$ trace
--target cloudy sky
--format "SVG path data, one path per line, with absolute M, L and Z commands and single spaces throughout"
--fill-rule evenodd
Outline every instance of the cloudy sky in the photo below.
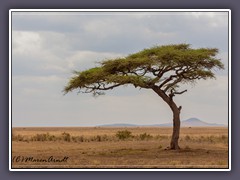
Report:
M 189 43 L 193 48 L 206 47 L 219 49 L 219 57 L 225 65 L 225 70 L 216 71 L 216 80 L 199 81 L 195 86 L 187 86 L 188 92 L 176 97 L 176 103 L 183 107 L 181 116 L 182 120 L 194 117 L 210 123 L 228 124 L 228 12 L 222 12 L 97 12 L 12 12 L 12 120 L 13 126 L 90 126 L 113 123 L 155 124 L 172 122 L 172 113 L 169 107 L 152 90 L 136 89 L 132 86 L 122 87 L 106 92 L 106 95 L 95 98 L 89 94 L 78 94 L 76 90 L 64 96 L 62 91 L 71 76 L 73 70 L 84 70 L 96 66 L 96 62 L 109 58 L 122 57 L 127 55 L 155 45 L 161 45 L 181 43 Z

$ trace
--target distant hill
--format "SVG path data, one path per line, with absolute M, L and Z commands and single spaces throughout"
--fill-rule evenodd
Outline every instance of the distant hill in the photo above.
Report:
M 181 121 L 181 127 L 227 127 L 227 125 L 214 123 L 207 123 L 196 118 L 189 118 L 189 119 Z M 118 123 L 116 124 L 108 124 L 98 126 L 100 127 L 142 127 L 140 126 L 144 127 L 148 126 L 153 127 L 151 126 L 164 127 L 172 127 L 173 124 L 172 123 L 156 124 L 144 125 L 130 124 Z
M 207 123 L 196 118 L 192 118 L 185 120 L 181 121 L 181 126 L 184 127 L 224 127 L 227 125 L 212 123 Z M 171 127 L 172 125 L 172 123 L 168 123 L 164 124 L 159 124 L 159 126 Z

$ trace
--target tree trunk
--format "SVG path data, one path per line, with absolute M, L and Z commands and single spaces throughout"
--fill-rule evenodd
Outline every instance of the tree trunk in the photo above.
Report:
M 178 144 L 179 137 L 180 131 L 180 114 L 182 106 L 178 107 L 177 106 L 173 100 L 172 97 L 167 96 L 164 92 L 157 87 L 156 86 L 152 88 L 165 102 L 169 105 L 173 113 L 173 131 L 169 149 L 176 150 L 180 149 L 179 145 Z
M 171 149 L 175 150 L 180 149 L 180 148 L 178 144 L 179 137 L 180 131 L 180 113 L 181 107 L 179 108 L 178 109 L 176 105 L 173 101 L 172 103 L 174 104 L 173 107 L 170 106 L 172 110 L 173 114 L 173 131 L 170 145 L 170 149 Z

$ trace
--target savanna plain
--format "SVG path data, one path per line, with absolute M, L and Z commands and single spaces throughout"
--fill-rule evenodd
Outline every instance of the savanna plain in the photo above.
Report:
M 171 139 L 172 128 L 168 127 L 89 127 L 52 127 L 47 128 L 21 127 L 12 129 L 12 168 L 103 168 L 195 168 L 228 168 L 228 143 L 228 128 L 222 127 L 182 127 L 179 140 L 180 150 L 167 150 Z

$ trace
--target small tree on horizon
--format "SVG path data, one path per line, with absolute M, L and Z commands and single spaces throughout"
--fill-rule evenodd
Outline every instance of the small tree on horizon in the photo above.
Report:
M 174 97 L 175 95 L 179 95 L 188 91 L 186 89 L 180 90 L 180 84 L 194 83 L 198 80 L 202 79 L 215 78 L 215 76 L 213 72 L 214 68 L 223 70 L 224 66 L 220 59 L 215 58 L 219 50 L 215 48 L 204 48 L 192 49 L 189 44 L 177 44 L 173 45 L 155 46 L 151 48 L 143 50 L 137 53 L 131 54 L 123 58 L 110 59 L 100 62 L 100 66 L 89 69 L 81 72 L 75 71 L 75 76 L 71 78 L 64 90 L 65 93 L 77 89 L 84 93 L 93 93 L 93 95 L 103 95 L 105 90 L 110 90 L 119 86 L 130 84 L 137 88 L 151 89 L 166 102 L 172 111 L 173 115 L 173 131 L 169 149 L 176 150 L 180 148 L 178 143 L 180 131 L 180 114 L 182 107 L 175 104 Z

